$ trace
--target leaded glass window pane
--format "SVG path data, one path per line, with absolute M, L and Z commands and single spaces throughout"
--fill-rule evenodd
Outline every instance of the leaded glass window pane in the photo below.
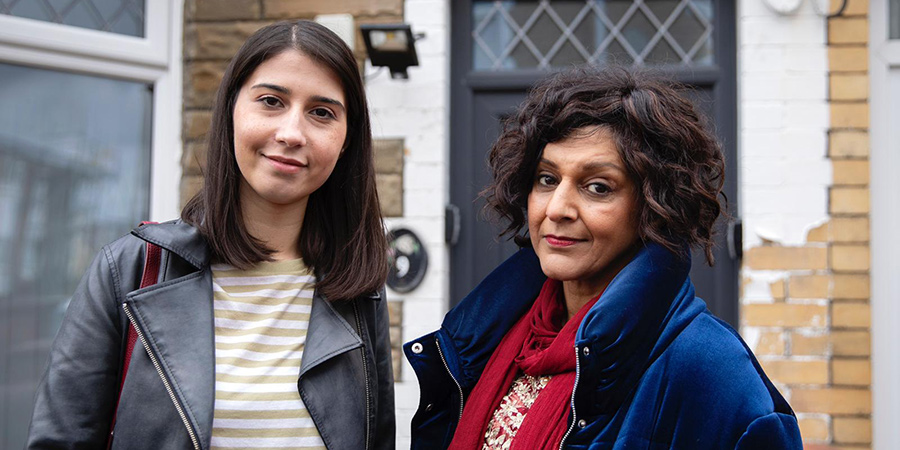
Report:
M 475 70 L 486 71 L 559 68 L 580 64 L 600 64 L 706 66 L 713 64 L 713 0 L 623 0 L 503 1 L 473 1 L 473 65 Z
M 78 27 L 138 37 L 144 37 L 145 0 L 0 0 L 0 14 L 8 15 Z

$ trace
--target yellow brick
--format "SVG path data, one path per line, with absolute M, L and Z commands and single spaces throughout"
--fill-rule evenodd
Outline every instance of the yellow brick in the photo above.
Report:
M 870 201 L 869 190 L 865 188 L 853 187 L 834 187 L 830 189 L 830 197 L 829 212 L 833 214 L 865 214 L 869 212 L 870 208 Z
M 830 222 L 827 222 L 814 228 L 807 232 L 806 242 L 811 243 L 824 243 L 829 241 L 830 226 Z
M 814 270 L 827 268 L 827 250 L 823 247 L 758 247 L 752 248 L 746 252 L 744 260 L 748 268 L 763 270 Z
M 754 353 L 757 355 L 784 355 L 785 351 L 785 344 L 783 332 L 773 331 L 761 332 Z
M 785 280 L 781 279 L 775 282 L 770 283 L 770 290 L 773 298 L 777 301 L 782 301 L 786 298 Z
M 829 438 L 829 426 L 827 420 L 817 417 L 806 417 L 798 419 L 798 422 L 803 442 L 816 441 L 827 441 Z
M 867 157 L 869 154 L 870 141 L 868 132 L 860 130 L 832 130 L 829 135 L 829 155 L 831 158 L 854 157 Z
M 829 295 L 831 281 L 830 277 L 823 275 L 799 275 L 790 277 L 789 286 L 789 295 L 791 299 L 812 298 L 827 298 Z
M 870 276 L 861 274 L 835 274 L 833 277 L 834 282 L 833 289 L 833 297 L 841 299 L 868 299 L 870 296 Z
M 182 155 L 182 163 L 183 175 L 202 175 L 205 170 L 207 162 L 207 146 L 205 142 L 199 141 L 185 143 L 183 154 Z
M 869 127 L 869 107 L 868 103 L 837 103 L 833 102 L 830 104 L 831 122 L 832 128 L 851 128 L 864 129 Z
M 796 388 L 791 391 L 791 405 L 795 411 L 802 412 L 832 414 L 866 414 L 871 413 L 871 395 L 868 389 L 818 388 Z
M 846 6 L 841 15 L 844 16 L 852 16 L 867 15 L 868 13 L 869 0 L 831 0 L 829 12 L 834 13 L 838 12 L 842 4 L 846 1 Z
M 839 72 L 843 71 L 856 72 L 868 72 L 868 50 L 866 46 L 843 46 L 841 47 L 829 46 L 828 50 L 829 68 L 832 72 Z
M 833 355 L 838 356 L 870 356 L 871 350 L 870 333 L 867 331 L 840 331 L 836 330 L 831 332 L 830 341 Z
M 837 417 L 833 418 L 834 438 L 835 443 L 848 443 L 867 444 L 872 442 L 872 428 L 871 419 L 867 418 L 849 417 Z
M 774 381 L 779 383 L 792 385 L 801 384 L 827 384 L 829 381 L 828 364 L 826 360 L 812 361 L 778 360 L 762 360 L 760 361 L 766 374 Z
M 181 201 L 180 203 L 182 208 L 187 202 L 189 200 L 199 191 L 203 184 L 203 177 L 198 175 L 194 176 L 186 176 L 182 177 L 180 189 L 180 197 Z
M 774 304 L 753 304 L 745 305 L 742 311 L 743 320 L 747 326 L 757 326 L 806 327 L 823 327 L 827 325 L 827 307 L 822 305 L 778 303 Z
M 869 32 L 868 21 L 863 17 L 838 17 L 828 21 L 828 40 L 830 44 L 866 44 L 868 41 L 868 30 Z
M 865 328 L 871 327 L 871 310 L 869 305 L 864 303 L 832 303 L 832 327 Z
M 829 92 L 829 96 L 831 100 L 867 100 L 869 93 L 869 78 L 867 74 L 852 74 L 834 73 L 830 75 Z
M 186 111 L 184 114 L 184 122 L 183 137 L 186 141 L 202 139 L 206 136 L 210 125 L 211 117 L 211 112 L 207 110 L 200 111 Z
M 868 271 L 870 266 L 870 254 L 868 245 L 853 245 L 835 244 L 830 249 L 830 259 L 833 270 L 845 272 L 847 271 L 856 272 L 861 272 Z
M 840 385 L 867 386 L 871 384 L 871 363 L 869 360 L 847 359 L 836 359 L 831 360 L 832 380 L 832 384 Z
M 790 354 L 797 356 L 825 356 L 830 354 L 830 337 L 827 335 L 814 335 L 810 336 L 796 333 L 791 333 Z
M 831 220 L 830 237 L 835 242 L 869 242 L 869 219 L 864 217 L 838 217 Z
M 833 172 L 833 185 L 867 185 L 869 182 L 869 160 L 832 160 Z

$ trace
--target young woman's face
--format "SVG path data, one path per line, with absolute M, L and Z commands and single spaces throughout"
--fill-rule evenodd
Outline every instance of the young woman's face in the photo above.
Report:
M 234 144 L 236 160 L 242 176 L 240 199 L 268 206 L 285 207 L 299 206 L 305 208 L 309 195 L 323 185 L 332 172 L 341 154 L 347 133 L 347 115 L 344 91 L 340 81 L 332 71 L 297 50 L 288 50 L 275 55 L 259 65 L 242 86 L 238 94 L 233 112 Z
M 537 168 L 532 189 L 528 197 L 528 221 L 530 238 L 543 270 L 548 277 L 566 282 L 576 282 L 598 294 L 602 291 L 620 269 L 630 261 L 638 241 L 636 188 L 628 176 L 611 133 L 603 128 L 577 130 L 574 136 L 558 142 L 547 144 Z

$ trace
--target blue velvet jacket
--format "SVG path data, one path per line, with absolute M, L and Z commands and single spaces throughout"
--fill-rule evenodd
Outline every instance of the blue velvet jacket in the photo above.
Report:
M 689 276 L 690 263 L 657 245 L 646 246 L 614 279 L 583 320 L 576 335 L 577 376 L 568 420 L 569 428 L 560 448 L 578 449 L 803 449 L 797 422 L 792 409 L 768 379 L 749 348 L 730 326 L 710 314 L 702 300 L 696 297 Z M 421 393 L 419 407 L 412 421 L 412 449 L 446 449 L 462 413 L 464 403 L 502 337 L 531 306 L 545 279 L 534 251 L 524 248 L 503 263 L 457 306 L 447 314 L 439 330 L 405 344 L 404 351 L 418 377 Z

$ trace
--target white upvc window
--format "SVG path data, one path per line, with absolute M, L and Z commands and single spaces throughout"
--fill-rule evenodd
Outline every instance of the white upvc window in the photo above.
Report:
M 101 31 L 2 14 L 0 14 L 0 63 L 5 63 L 145 83 L 152 86 L 152 118 L 150 204 L 149 217 L 157 221 L 175 217 L 179 211 L 179 187 L 181 175 L 182 47 L 183 0 L 147 0 L 144 4 L 144 37 L 137 37 L 106 31 Z M 114 3 L 106 0 L 85 0 L 80 3 Z M 42 3 L 46 0 L 19 0 L 19 2 Z M 13 0 L 0 0 L 1 5 Z
M 0 444 L 0 448 L 23 448 L 37 386 L 44 370 L 49 349 L 79 279 L 101 246 L 122 235 L 142 220 L 167 220 L 178 216 L 181 173 L 182 53 L 183 0 L 0 0 L 0 331 Z

